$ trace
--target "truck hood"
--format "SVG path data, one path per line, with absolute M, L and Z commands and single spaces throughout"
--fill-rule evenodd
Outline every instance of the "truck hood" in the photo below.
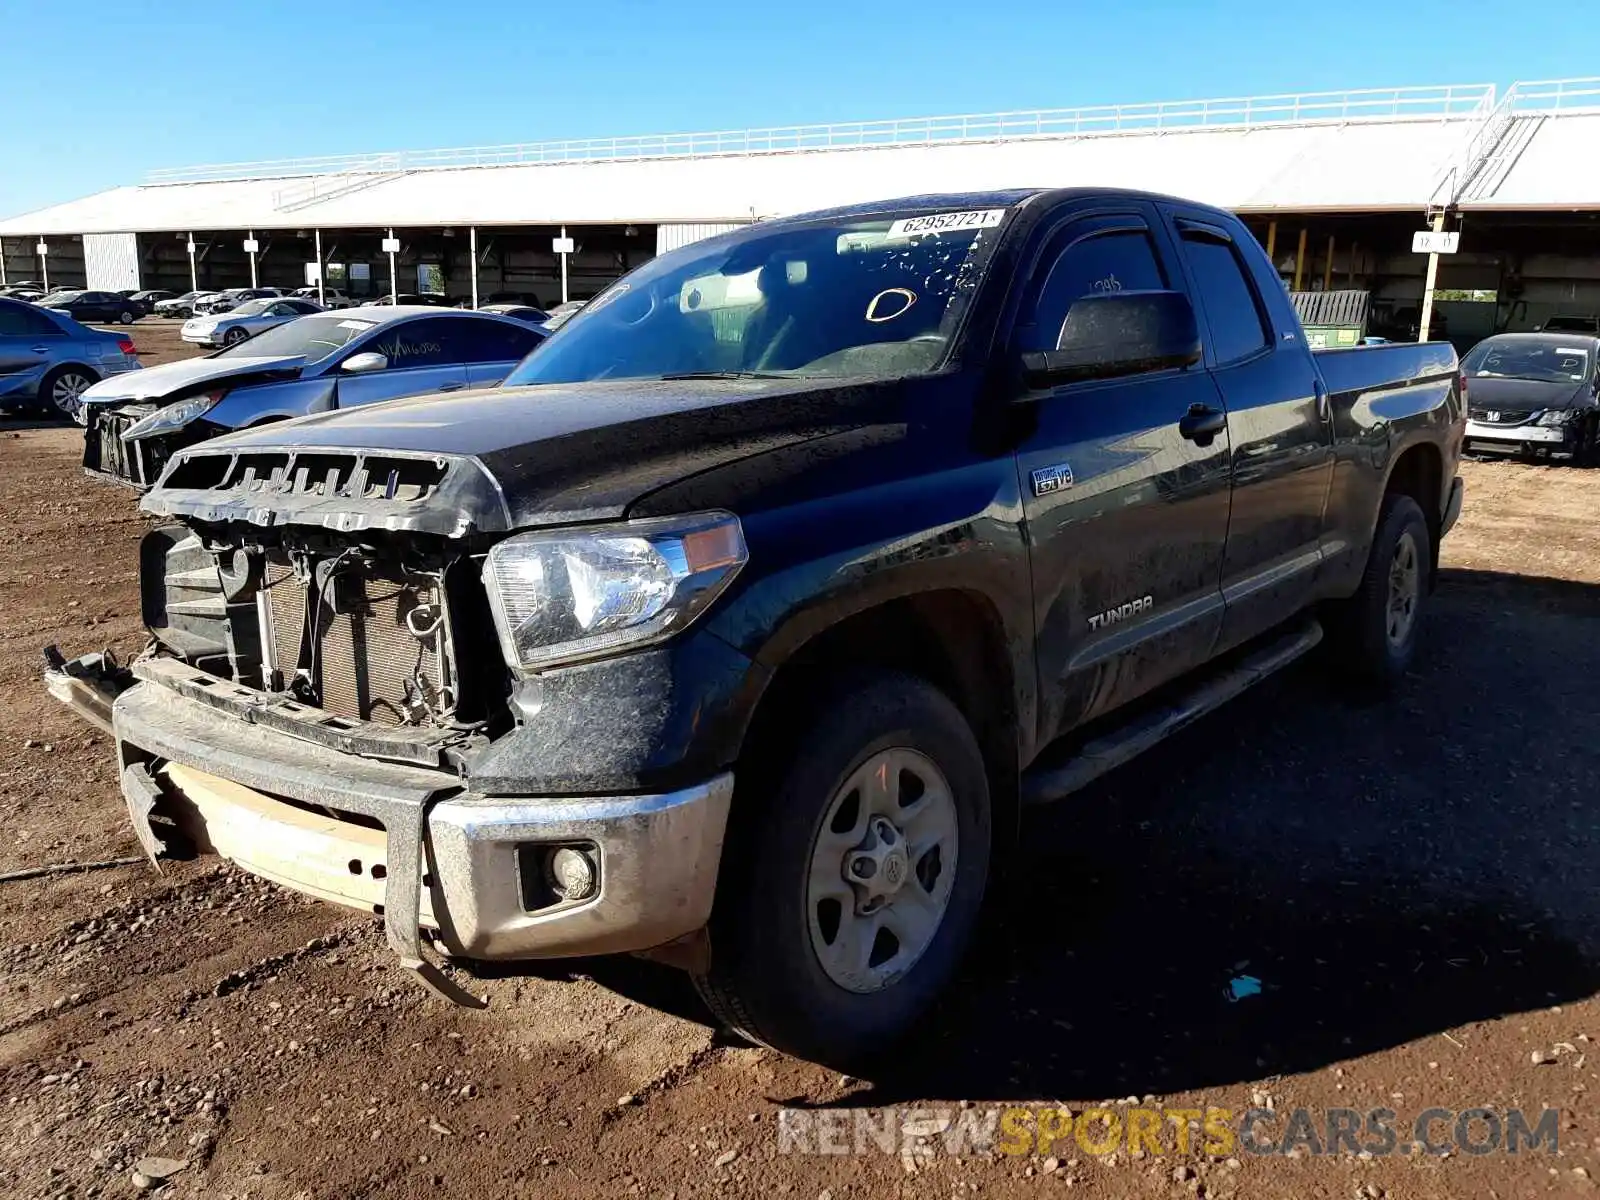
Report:
M 1468 376 L 1469 404 L 1474 409 L 1545 410 L 1592 407 L 1596 401 L 1592 386 L 1586 382 L 1582 383 L 1518 379 L 1487 376 Z
M 633 502 L 668 484 L 761 453 L 873 424 L 900 420 L 901 386 L 895 383 L 736 379 L 679 381 L 639 380 L 494 389 L 404 399 L 360 408 L 322 413 L 218 438 L 185 451 L 143 503 L 148 512 L 216 521 L 242 519 L 262 524 L 303 523 L 343 529 L 375 527 L 434 531 L 453 536 L 622 517 Z M 440 472 L 424 498 L 386 498 L 370 480 L 385 477 L 397 461 L 425 461 Z M 266 486 L 232 486 L 252 463 L 270 471 L 289 454 L 318 465 L 309 480 L 291 464 Z M 332 462 L 350 461 L 349 477 L 366 476 L 370 482 L 359 494 L 345 482 L 331 492 L 320 485 Z M 239 468 L 227 474 L 203 461 L 219 455 L 238 457 Z M 191 480 L 206 481 L 206 496 L 183 486 Z
M 230 356 L 225 358 L 198 358 L 164 364 L 105 379 L 93 385 L 82 394 L 85 403 L 162 399 L 175 400 L 210 383 L 247 376 L 296 373 L 304 364 L 304 356 L 268 356 L 248 357 Z

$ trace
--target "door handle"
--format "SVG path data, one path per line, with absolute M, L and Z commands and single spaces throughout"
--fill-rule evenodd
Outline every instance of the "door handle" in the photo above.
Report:
M 30 348 L 30 352 L 38 354 L 43 354 L 47 353 L 49 348 L 46 346 L 35 346 Z
M 466 387 L 466 383 L 456 382 L 440 384 L 437 390 L 441 392 L 447 392 L 461 390 Z
M 1185 438 L 1203 446 L 1209 445 L 1216 435 L 1225 429 L 1227 418 L 1225 410 L 1211 406 L 1197 403 L 1191 405 L 1187 413 L 1180 421 L 1178 426 L 1180 434 Z

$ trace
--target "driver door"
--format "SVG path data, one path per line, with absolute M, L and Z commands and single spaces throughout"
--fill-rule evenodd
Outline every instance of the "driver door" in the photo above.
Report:
M 1033 573 L 1041 740 L 1048 741 L 1176 676 L 1208 659 L 1224 618 L 1220 579 L 1229 518 L 1230 478 L 1227 431 L 1192 436 L 1187 422 L 1197 408 L 1220 418 L 1224 401 L 1203 364 L 1058 385 L 1030 403 L 1034 424 L 1017 449 L 1017 460 Z M 1051 233 L 1028 284 L 1012 339 L 1012 359 L 1028 351 L 1054 349 L 1074 299 L 1107 291 L 1185 289 L 1152 207 L 1136 203 L 1072 218 Z
M 393 323 L 355 346 L 345 355 L 337 374 L 336 407 L 350 407 L 423 394 L 460 390 L 468 384 L 459 344 L 458 321 L 446 318 L 422 318 Z M 386 369 L 346 374 L 342 365 L 357 354 L 370 352 L 382 354 L 389 360 Z

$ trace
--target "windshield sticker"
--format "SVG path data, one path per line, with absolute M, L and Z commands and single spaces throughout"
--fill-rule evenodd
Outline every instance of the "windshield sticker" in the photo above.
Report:
M 892 223 L 887 234 L 889 239 L 902 239 L 929 234 L 936 234 L 993 228 L 1001 224 L 1006 209 L 944 213 L 896 220 Z
M 373 323 L 351 320 L 343 320 L 338 323 L 339 328 L 349 329 L 360 332 L 368 330 L 374 327 Z
M 904 315 L 916 302 L 917 296 L 908 289 L 897 287 L 884 290 L 875 295 L 866 307 L 865 320 L 872 323 L 886 323 Z
M 1558 347 L 1554 352 L 1559 355 L 1572 355 L 1583 356 L 1586 352 L 1581 348 L 1576 348 Z

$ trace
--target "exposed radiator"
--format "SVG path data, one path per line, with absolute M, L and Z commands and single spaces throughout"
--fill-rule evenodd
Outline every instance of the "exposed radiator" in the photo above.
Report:
M 402 579 L 373 578 L 354 566 L 322 586 L 323 602 L 317 605 L 314 647 L 303 643 L 309 590 L 286 563 L 268 562 L 260 595 L 269 675 L 275 687 L 288 688 L 299 675 L 309 680 L 325 712 L 390 725 L 427 723 L 430 713 L 444 710 L 453 691 L 454 674 L 439 582 L 431 576 L 408 576 Z

